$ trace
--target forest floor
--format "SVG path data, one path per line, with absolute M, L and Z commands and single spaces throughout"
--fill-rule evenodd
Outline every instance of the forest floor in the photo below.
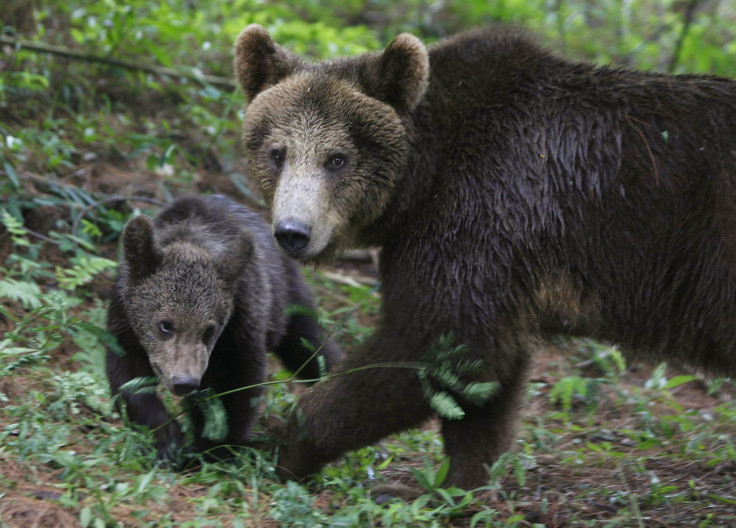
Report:
M 157 465 L 148 452 L 127 446 L 138 454 L 120 454 L 121 447 L 142 438 L 125 435 L 126 428 L 114 412 L 88 403 L 83 396 L 67 397 L 60 381 L 66 374 L 89 370 L 94 362 L 79 352 L 79 343 L 67 336 L 51 356 L 16 368 L 0 381 L 0 526 L 22 527 L 111 526 L 218 526 L 401 526 L 406 518 L 415 526 L 653 526 L 736 526 L 736 458 L 733 441 L 736 430 L 736 406 L 732 385 L 680 377 L 681 373 L 639 365 L 622 365 L 616 350 L 583 340 L 544 347 L 536 356 L 517 449 L 494 470 L 497 480 L 477 497 L 430 495 L 442 469 L 442 448 L 436 420 L 421 429 L 392 437 L 332 464 L 323 475 L 294 490 L 279 483 L 267 467 L 273 460 L 250 451 L 230 464 L 200 467 L 179 473 Z M 307 271 L 325 314 L 348 313 L 336 325 L 336 337 L 349 351 L 374 325 L 378 303 L 374 262 L 339 261 L 333 266 Z M 155 175 L 119 165 L 89 165 L 76 170 L 62 185 L 77 186 L 89 194 L 110 193 L 146 196 L 164 201 Z M 379 506 L 370 501 L 370 488 L 379 483 L 403 483 L 416 486 L 419 479 L 429 493 L 410 514 L 399 512 L 394 502 Z M 89 294 L 68 315 L 105 312 L 100 307 L 111 284 L 112 272 L 101 273 L 88 287 Z M 46 236 L 62 211 L 50 205 L 30 210 L 25 227 Z M 243 198 L 225 176 L 213 171 L 191 187 L 198 192 L 220 192 Z M 44 244 L 38 260 L 64 267 L 68 258 L 54 244 Z M 105 447 L 110 452 L 140 459 L 122 472 L 100 449 L 112 439 L 120 444 Z M 13 249 L 9 232 L 0 233 L 0 262 L 5 262 Z M 101 245 L 101 256 L 116 259 L 116 240 Z M 44 181 L 27 178 L 25 191 L 33 194 Z M 21 306 L 8 302 L 3 305 L 20 320 L 23 316 Z M 0 331 L 11 332 L 13 321 L 0 317 Z M 244 470 L 239 464 L 259 466 L 260 474 Z M 115 474 L 111 482 L 97 480 L 100 474 Z M 50 279 L 41 289 L 51 291 L 58 286 Z M 160 491 L 147 490 L 156 483 Z
M 344 456 L 304 483 L 283 483 L 276 478 L 272 448 L 239 448 L 232 461 L 215 463 L 196 460 L 181 472 L 157 462 L 150 433 L 129 428 L 113 408 L 104 371 L 103 329 L 108 292 L 113 280 L 120 230 L 134 212 L 157 213 L 156 204 L 182 193 L 222 193 L 266 213 L 250 180 L 239 147 L 238 93 L 167 75 L 152 75 L 56 56 L 38 55 L 3 44 L 0 59 L 0 528 L 71 527 L 357 527 L 682 527 L 736 527 L 736 390 L 732 381 L 703 379 L 662 366 L 627 363 L 615 348 L 581 339 L 542 346 L 536 356 L 515 448 L 490 469 L 489 485 L 475 494 L 441 488 L 447 468 L 437 419 Z M 322 319 L 348 353 L 365 340 L 376 323 L 380 302 L 374 254 L 304 271 L 317 294 Z M 151 29 L 154 17 L 136 22 L 129 2 L 89 2 L 85 9 L 47 18 L 49 34 L 69 46 L 76 42 L 69 28 L 87 27 L 86 50 L 97 53 L 103 28 L 119 28 L 123 44 Z M 182 69 L 202 65 L 192 57 L 194 26 L 182 29 L 172 13 L 155 19 L 165 25 L 156 38 L 169 39 L 170 50 L 158 49 L 158 56 L 173 55 Z M 284 382 L 270 387 L 263 399 L 263 418 L 284 417 L 303 386 Z M 377 505 L 372 489 L 377 485 L 398 483 L 421 487 L 427 493 L 413 502 L 391 501 Z M 231 76 L 230 40 L 217 46 L 207 62 L 219 66 L 215 73 Z M 208 37 L 220 38 L 219 11 L 195 19 L 218 21 Z M 185 2 L 194 15 L 207 7 L 208 2 Z M 135 57 L 157 50 L 144 38 Z M 273 360 L 271 376 L 278 381 L 288 377 Z M 238 9 L 239 3 L 225 2 L 210 9 Z M 121 16 L 98 23 L 94 12 Z M 339 31 L 324 38 L 332 47 Z M 157 7 L 175 11 L 175 1 Z M 167 395 L 167 403 L 176 409 L 179 402 Z M 279 2 L 256 2 L 275 9 Z M 322 24 L 308 34 L 325 32 Z

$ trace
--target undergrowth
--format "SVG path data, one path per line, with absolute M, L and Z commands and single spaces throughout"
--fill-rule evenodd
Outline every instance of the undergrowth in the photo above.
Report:
M 62 234 L 51 240 L 39 240 L 5 208 L 0 215 L 13 248 L 0 271 L 0 311 L 8 326 L 0 343 L 0 403 L 3 417 L 0 423 L 0 488 L 6 517 L 23 496 L 53 504 L 72 514 L 81 526 L 292 526 L 648 526 L 656 518 L 696 518 L 699 526 L 730 526 L 736 501 L 733 471 L 736 453 L 732 439 L 736 418 L 728 381 L 702 382 L 690 375 L 670 374 L 663 364 L 633 383 L 625 378 L 640 372 L 627 365 L 618 351 L 586 340 L 566 345 L 568 352 L 545 359 L 546 372 L 530 384 L 529 401 L 539 411 L 527 417 L 518 446 L 489 469 L 489 486 L 473 492 L 441 488 L 448 468 L 435 426 L 402 433 L 379 444 L 350 453 L 304 484 L 282 483 L 274 476 L 274 451 L 240 447 L 228 462 L 213 463 L 198 459 L 183 473 L 157 461 L 150 432 L 126 426 L 111 404 L 104 371 L 104 344 L 111 345 L 104 328 L 105 304 L 93 291 L 95 282 L 109 283 L 114 261 L 87 251 L 95 247 Z M 354 333 L 351 339 L 360 343 L 364 321 L 356 325 L 354 305 L 374 314 L 379 301 L 373 285 L 340 284 L 310 273 L 325 302 L 320 317 L 339 335 Z M 493 387 L 470 387 L 459 383 L 464 370 L 450 369 L 464 349 L 448 336 L 427 359 L 432 368 L 417 371 L 438 386 L 483 398 Z M 383 482 L 417 483 L 427 494 L 413 502 L 376 503 L 371 488 Z M 285 417 L 295 398 L 284 383 L 288 375 L 276 371 L 273 386 L 264 399 L 264 414 Z M 440 414 L 452 419 L 460 411 L 447 392 L 428 393 Z M 38 264 L 48 245 L 65 256 L 66 267 Z M 695 407 L 679 400 L 677 392 L 687 386 L 698 395 Z M 598 510 L 591 518 L 588 504 Z
M 0 5 L 4 35 L 66 47 L 88 54 L 174 68 L 188 78 L 129 70 L 101 61 L 83 62 L 3 44 L 0 73 L 0 526 L 165 527 L 355 526 L 586 527 L 692 526 L 697 528 L 736 526 L 736 409 L 731 381 L 699 379 L 661 366 L 650 368 L 627 363 L 617 349 L 584 340 L 541 349 L 531 379 L 519 438 L 514 448 L 489 469 L 488 485 L 475 493 L 442 487 L 448 470 L 436 421 L 350 453 L 303 483 L 282 483 L 275 477 L 273 448 L 239 448 L 226 463 L 195 459 L 184 472 L 158 462 L 150 432 L 127 426 L 111 404 L 104 368 L 104 346 L 113 346 L 104 330 L 106 297 L 117 261 L 117 240 L 126 220 L 142 211 L 153 214 L 176 194 L 225 192 L 257 209 L 261 205 L 240 156 L 238 111 L 244 100 L 231 85 L 196 81 L 205 74 L 231 79 L 231 48 L 235 35 L 248 22 L 262 22 L 280 43 L 309 57 L 327 57 L 375 49 L 405 29 L 432 40 L 457 29 L 497 19 L 526 24 L 568 54 L 653 68 L 667 63 L 682 27 L 680 10 L 670 2 L 652 2 L 634 9 L 618 2 L 550 2 L 297 2 L 83 1 L 34 3 L 11 0 Z M 380 302 L 374 268 L 370 263 L 342 262 L 335 268 L 304 271 L 320 297 L 320 318 L 348 351 L 360 345 L 374 327 Z M 733 6 L 714 3 L 698 11 L 673 69 L 733 74 Z M 495 387 L 463 384 L 463 372 L 445 367 L 457 363 L 463 348 L 447 335 L 422 372 L 426 394 L 438 412 L 451 419 L 461 414 L 451 395 L 458 393 L 481 402 Z M 274 364 L 270 386 L 263 399 L 263 417 L 285 418 L 300 389 Z M 427 493 L 413 502 L 376 503 L 373 488 L 386 482 L 418 485 Z M 30 26 L 7 6 L 31 6 Z M 181 402 L 167 396 L 168 404 L 178 409 Z

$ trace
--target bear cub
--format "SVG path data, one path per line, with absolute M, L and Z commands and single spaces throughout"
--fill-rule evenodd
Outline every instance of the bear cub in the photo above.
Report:
M 122 259 L 111 294 L 107 322 L 108 331 L 117 339 L 122 351 L 107 350 L 107 373 L 112 395 L 120 394 L 129 418 L 133 422 L 153 429 L 160 456 L 171 456 L 171 449 L 183 443 L 182 432 L 178 423 L 173 420 L 156 394 L 120 390 L 123 385 L 135 378 L 156 376 L 173 394 L 184 395 L 208 387 L 218 394 L 265 381 L 267 365 L 266 353 L 270 350 L 303 379 L 320 378 L 321 363 L 329 370 L 342 355 L 315 320 L 305 314 L 315 309 L 313 297 L 297 266 L 277 249 L 269 229 L 257 214 L 223 196 L 178 198 L 151 221 L 143 215 L 132 219 L 122 232 Z M 244 444 L 258 413 L 256 403 L 262 389 L 252 388 L 227 394 L 221 398 L 227 415 L 228 432 L 222 444 Z M 205 420 L 200 410 L 191 409 L 196 451 L 206 451 L 216 444 L 203 436 Z M 310 343 L 318 353 L 303 345 L 302 338 Z M 293 305 L 304 307 L 300 310 L 286 310 Z

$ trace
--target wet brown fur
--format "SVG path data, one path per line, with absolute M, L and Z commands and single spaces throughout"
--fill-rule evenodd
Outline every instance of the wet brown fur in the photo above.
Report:
M 441 335 L 452 332 L 484 364 L 484 379 L 498 381 L 502 389 L 483 406 L 464 404 L 465 418 L 443 421 L 442 431 L 451 465 L 446 484 L 472 488 L 487 483 L 486 466 L 511 446 L 535 340 L 557 335 L 584 335 L 618 344 L 637 359 L 665 360 L 718 375 L 736 376 L 736 81 L 713 76 L 661 74 L 595 66 L 568 61 L 541 49 L 516 30 L 498 27 L 464 33 L 427 49 L 409 35 L 399 36 L 385 51 L 316 64 L 303 63 L 272 42 L 263 28 L 246 27 L 236 46 L 236 75 L 250 101 L 242 132 L 253 173 L 277 214 L 287 216 L 300 207 L 293 200 L 280 212 L 280 181 L 298 182 L 307 175 L 325 181 L 331 197 L 310 220 L 314 231 L 329 223 L 328 244 L 311 243 L 297 258 L 326 261 L 342 245 L 381 245 L 382 317 L 374 335 L 337 368 L 343 371 L 372 363 L 418 360 Z M 414 371 L 375 368 L 347 374 L 316 385 L 304 395 L 286 433 L 280 459 L 283 474 L 299 479 L 345 452 L 377 441 L 385 436 L 420 424 L 431 414 Z M 340 173 L 326 173 L 320 157 L 302 158 L 300 150 L 330 142 L 346 136 L 351 160 Z M 272 143 L 285 148 L 286 162 L 280 169 L 267 161 Z M 312 131 L 293 126 L 307 116 L 316 128 Z M 253 71 L 275 71 L 279 65 L 289 65 L 276 74 L 255 76 Z
M 300 343 L 303 337 L 320 350 L 329 369 L 342 355 L 313 318 L 301 313 L 287 314 L 287 307 L 295 304 L 314 311 L 313 297 L 295 263 L 279 252 L 267 227 L 257 214 L 222 196 L 178 198 L 152 221 L 142 216 L 130 221 L 123 232 L 123 257 L 110 298 L 107 327 L 122 347 L 122 355 L 110 349 L 107 355 L 107 372 L 112 394 L 120 393 L 120 387 L 134 378 L 158 375 L 161 381 L 169 382 L 168 375 L 183 372 L 201 375 L 200 389 L 211 388 L 217 393 L 265 382 L 267 351 L 273 351 L 293 371 L 305 365 L 299 377 L 316 380 L 320 375 L 318 361 L 311 350 Z M 157 395 L 122 391 L 122 401 L 132 422 L 155 429 L 156 443 L 161 455 L 168 456 L 170 449 L 183 441 L 179 425 L 172 420 Z M 223 444 L 241 444 L 247 441 L 257 413 L 256 401 L 262 390 L 255 388 L 222 397 L 228 417 L 228 434 Z M 215 445 L 203 437 L 204 418 L 196 409 L 192 415 L 195 431 L 195 449 L 202 451 Z M 172 335 L 162 334 L 158 325 L 161 320 L 170 321 L 176 331 Z M 209 324 L 217 329 L 209 340 L 202 335 Z

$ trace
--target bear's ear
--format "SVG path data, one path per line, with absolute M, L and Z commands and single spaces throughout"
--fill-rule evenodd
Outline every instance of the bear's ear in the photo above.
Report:
M 138 281 L 153 273 L 161 264 L 163 260 L 163 252 L 155 240 L 153 224 L 146 216 L 138 216 L 129 221 L 123 230 L 122 237 L 123 257 L 128 267 L 130 278 L 134 281 Z
M 408 33 L 402 33 L 393 39 L 384 52 L 368 62 L 363 73 L 363 82 L 369 95 L 387 103 L 394 107 L 398 112 L 411 112 L 421 100 L 428 86 L 429 70 L 429 57 L 425 46 L 419 39 Z
M 274 43 L 266 29 L 257 24 L 249 24 L 240 34 L 236 41 L 234 67 L 237 80 L 243 90 L 248 101 L 252 101 L 258 93 L 273 85 L 296 70 L 300 61 L 296 56 Z
M 228 285 L 234 285 L 237 280 L 243 275 L 246 267 L 253 257 L 254 247 L 254 238 L 251 232 L 243 231 L 241 236 L 236 240 L 234 244 L 230 247 L 218 257 L 215 265 L 218 277 Z

